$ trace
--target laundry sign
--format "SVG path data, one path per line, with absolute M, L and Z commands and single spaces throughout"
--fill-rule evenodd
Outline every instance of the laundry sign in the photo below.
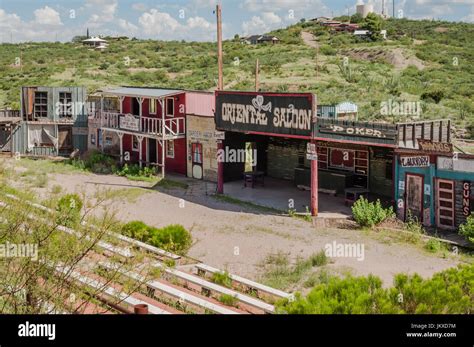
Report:
M 216 91 L 216 107 L 215 116 L 216 128 L 219 130 L 241 132 L 259 132 L 271 134 L 294 135 L 310 137 L 313 121 L 313 94 L 308 93 L 290 94 L 247 92 L 238 92 Z
M 430 163 L 430 159 L 429 156 L 404 156 L 400 157 L 400 163 L 402 167 L 429 167 Z

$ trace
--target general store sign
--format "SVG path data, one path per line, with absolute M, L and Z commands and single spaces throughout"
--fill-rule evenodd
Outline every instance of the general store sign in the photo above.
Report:
M 259 132 L 273 134 L 306 136 L 310 138 L 313 121 L 313 114 L 312 110 L 314 95 L 309 93 L 295 94 L 261 93 L 253 92 L 232 92 L 216 91 L 216 110 L 215 114 L 216 128 L 220 130 L 240 132 Z
M 400 162 L 402 167 L 429 167 L 430 163 L 430 159 L 429 156 L 404 156 L 400 157 Z
M 418 139 L 419 148 L 424 151 L 426 152 L 435 153 L 452 153 L 453 151 L 453 146 L 451 143 L 439 142 L 433 142 L 428 140 L 424 140 Z
M 139 119 L 135 118 L 132 114 L 129 114 L 121 116 L 120 121 L 120 128 L 126 130 L 135 131 L 139 132 Z

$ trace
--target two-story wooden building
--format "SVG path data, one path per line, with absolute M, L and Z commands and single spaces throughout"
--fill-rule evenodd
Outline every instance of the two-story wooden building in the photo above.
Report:
M 185 175 L 186 171 L 185 110 L 185 92 L 182 90 L 150 88 L 120 87 L 100 91 L 95 94 L 100 95 L 99 109 L 90 116 L 89 142 L 98 146 L 105 151 L 107 147 L 118 145 L 118 153 L 121 163 L 135 163 L 141 166 L 145 165 L 159 167 L 165 170 Z M 106 98 L 111 99 L 115 98 L 117 102 L 105 102 Z M 116 109 L 110 109 L 115 105 Z
M 88 108 L 86 103 L 87 95 L 86 87 L 22 87 L 20 96 L 21 104 L 20 116 L 21 120 L 12 137 L 11 146 L 12 151 L 23 155 L 44 156 L 68 156 L 75 150 L 82 152 L 87 149 L 87 137 L 88 129 L 87 118 Z

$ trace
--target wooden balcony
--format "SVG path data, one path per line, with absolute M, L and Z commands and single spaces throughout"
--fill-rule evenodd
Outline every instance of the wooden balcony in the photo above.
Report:
M 141 117 L 130 114 L 123 114 L 112 112 L 101 112 L 99 111 L 89 118 L 89 124 L 94 125 L 103 129 L 113 131 L 146 136 L 161 139 L 165 136 L 165 139 L 175 139 L 185 137 L 185 117 L 168 118 L 164 120 L 164 124 L 162 118 L 150 117 Z

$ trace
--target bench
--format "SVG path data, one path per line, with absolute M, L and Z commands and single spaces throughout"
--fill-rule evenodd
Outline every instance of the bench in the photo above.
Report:
M 134 306 L 140 304 L 144 304 L 148 306 L 149 311 L 153 314 L 171 314 L 171 313 L 142 300 L 137 299 L 123 292 L 119 291 L 114 288 L 110 286 L 106 286 L 102 283 L 97 280 L 87 277 L 75 271 L 70 273 L 70 276 L 80 283 L 89 287 L 93 289 L 101 291 L 106 294 L 114 298 L 126 303 L 127 305 Z M 61 273 L 67 273 L 69 270 L 66 268 L 61 269 L 59 266 L 55 270 Z
M 212 312 L 222 314 L 238 314 L 238 312 L 229 309 L 182 291 L 174 287 L 155 280 L 147 281 L 145 277 L 130 271 L 125 271 L 110 263 L 100 262 L 98 266 L 110 270 L 115 270 L 128 277 L 137 281 L 142 282 L 149 288 L 151 292 L 157 291 L 164 294 L 172 297 L 180 301 L 200 307 Z
M 273 305 L 264 302 L 244 294 L 242 294 L 233 290 L 208 281 L 194 275 L 174 269 L 166 268 L 158 263 L 153 266 L 161 269 L 165 268 L 165 272 L 175 277 L 185 281 L 191 283 L 195 284 L 208 291 L 212 291 L 221 294 L 230 295 L 234 297 L 241 302 L 258 309 L 263 311 L 267 313 L 274 313 L 275 309 Z
M 236 282 L 244 285 L 252 289 L 278 297 L 283 298 L 291 298 L 292 294 L 287 293 L 264 285 L 250 280 L 236 275 L 230 274 L 228 275 L 232 280 Z M 210 274 L 219 273 L 223 273 L 223 271 L 217 269 L 205 264 L 196 264 L 195 267 L 199 273 L 212 273 Z

